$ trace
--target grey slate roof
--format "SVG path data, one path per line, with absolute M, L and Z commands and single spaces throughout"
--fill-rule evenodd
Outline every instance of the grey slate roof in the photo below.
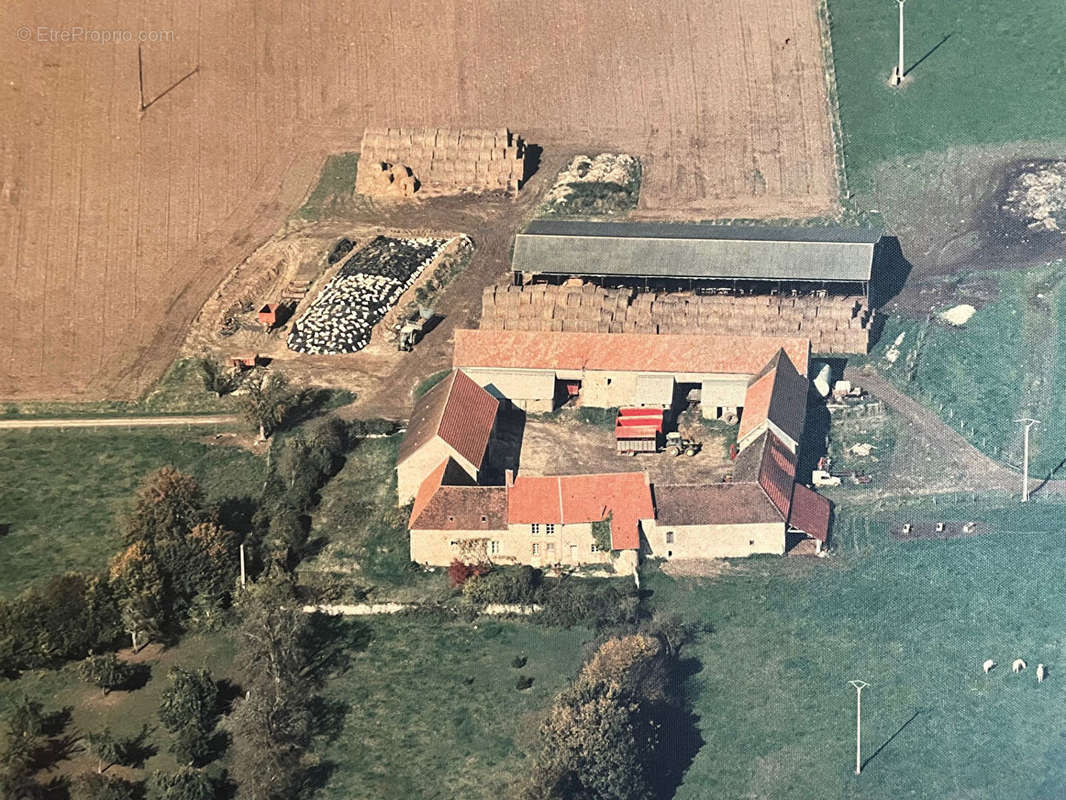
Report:
M 678 223 L 536 220 L 516 236 L 512 269 L 545 274 L 671 278 L 824 281 L 870 281 L 875 248 L 882 231 L 867 228 L 726 226 Z

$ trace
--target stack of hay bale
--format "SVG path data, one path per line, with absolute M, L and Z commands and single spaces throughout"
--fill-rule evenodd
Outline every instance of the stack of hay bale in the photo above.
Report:
M 495 130 L 428 128 L 391 128 L 387 129 L 368 129 L 364 132 L 355 192 L 375 196 L 387 195 L 408 196 L 416 192 L 423 196 L 455 194 L 465 192 L 517 191 L 524 176 L 526 149 L 522 139 L 505 128 Z M 401 179 L 412 183 L 396 184 Z
M 294 324 L 287 340 L 289 348 L 298 352 L 314 354 L 355 353 L 368 345 L 373 328 L 426 268 L 434 261 L 447 244 L 449 240 L 425 238 L 413 239 L 394 239 L 378 236 L 350 258 Z
M 811 339 L 814 353 L 867 353 L 872 314 L 863 296 L 791 296 L 637 292 L 630 288 L 605 289 L 592 284 L 555 286 L 542 284 L 527 286 L 504 286 L 487 287 L 483 292 L 481 328 L 505 330 L 679 334 L 718 334 L 740 336 L 800 336 Z

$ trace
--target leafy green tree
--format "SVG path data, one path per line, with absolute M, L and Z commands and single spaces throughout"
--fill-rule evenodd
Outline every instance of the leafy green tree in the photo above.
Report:
M 201 770 L 181 766 L 176 772 L 170 773 L 156 771 L 149 779 L 147 784 L 149 800 L 212 800 L 215 796 L 215 785 L 207 774 Z
M 114 643 L 120 630 L 116 599 L 106 582 L 95 576 L 76 573 L 67 573 L 50 579 L 41 585 L 31 587 L 12 600 L 0 602 L 0 665 L 8 675 L 23 669 L 53 666 L 66 660 L 83 658 L 91 649 L 105 649 Z
M 168 540 L 179 540 L 204 518 L 204 504 L 202 492 L 195 478 L 172 467 L 164 466 L 148 476 L 137 490 L 133 505 L 125 520 L 124 534 L 127 544 L 144 543 L 152 551 Z
M 239 572 L 239 538 L 235 533 L 213 522 L 201 522 L 188 533 L 186 553 L 182 570 L 171 580 L 180 594 L 189 599 L 197 595 L 203 595 L 214 600 L 217 606 L 222 607 L 227 604 L 236 584 Z
M 133 666 L 122 660 L 118 659 L 114 653 L 91 655 L 80 663 L 80 672 L 85 679 L 102 689 L 104 695 L 127 684 L 133 676 L 135 671 Z
M 162 694 L 159 712 L 160 719 L 164 727 L 173 733 L 192 725 L 206 732 L 210 732 L 214 728 L 217 718 L 218 689 L 208 670 L 202 669 L 195 671 L 187 670 L 181 667 L 175 667 L 168 674 L 169 684 Z
M 663 739 L 664 709 L 669 703 L 671 657 L 662 641 L 645 633 L 607 640 L 582 670 L 572 686 L 561 692 L 541 730 L 543 748 L 524 796 L 525 800 L 564 800 L 573 796 L 601 800 L 653 800 L 657 795 L 657 774 L 669 748 Z
M 130 635 L 134 652 L 151 637 L 159 634 L 166 618 L 165 605 L 167 598 L 164 580 L 150 547 L 147 543 L 138 540 L 112 559 L 109 570 L 112 585 L 118 596 L 123 628 Z
M 258 428 L 259 438 L 262 442 L 278 428 L 297 401 L 297 394 L 291 389 L 287 378 L 280 374 L 258 370 L 245 380 L 239 404 L 240 411 L 250 424 Z

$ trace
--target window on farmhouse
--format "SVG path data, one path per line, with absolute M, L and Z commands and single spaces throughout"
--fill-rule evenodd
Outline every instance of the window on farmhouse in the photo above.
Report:
M 555 524 L 549 523 L 545 525 L 545 535 L 549 536 L 554 535 L 555 531 Z
M 668 531 L 665 536 L 665 541 L 669 544 L 674 543 L 675 539 L 674 538 L 674 532 Z
M 536 556 L 540 554 L 540 547 L 539 543 L 532 543 L 532 555 Z
M 546 546 L 546 553 L 554 553 L 555 549 L 555 547 L 554 543 L 547 543 Z
M 599 552 L 599 548 L 597 544 L 593 543 L 591 546 L 590 551 L 594 553 Z
M 481 523 L 486 523 L 487 521 L 487 515 L 481 515 L 480 519 Z
M 531 535 L 539 535 L 540 531 L 540 523 L 532 523 L 531 526 Z
M 500 552 L 500 541 L 494 540 L 489 542 L 489 551 L 490 555 L 498 555 Z
M 455 540 L 450 540 L 449 542 L 449 546 L 453 549 L 457 547 L 457 541 Z

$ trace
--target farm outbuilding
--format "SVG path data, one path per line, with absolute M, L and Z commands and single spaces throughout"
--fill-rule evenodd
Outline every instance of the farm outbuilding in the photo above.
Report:
M 852 292 L 859 288 L 865 296 L 871 278 L 882 231 L 866 228 L 729 226 L 680 223 L 535 220 L 516 236 L 512 266 L 516 278 L 535 276 L 566 278 L 574 276 L 602 278 L 609 283 L 646 285 L 751 282 L 782 285 L 800 284 L 825 286 Z
M 495 397 L 506 398 L 527 411 L 550 411 L 571 393 L 568 387 L 576 384 L 578 401 L 583 405 L 608 408 L 625 406 L 670 407 L 678 395 L 698 387 L 705 416 L 716 417 L 720 409 L 742 408 L 750 379 L 783 349 L 798 371 L 807 372 L 810 341 L 799 338 L 678 335 L 502 331 L 463 329 L 455 331 L 454 363 Z
M 744 402 L 744 410 L 737 436 L 738 449 L 742 451 L 760 435 L 769 430 L 793 452 L 797 451 L 805 425 L 807 401 L 810 384 L 806 377 L 799 374 L 785 352 L 781 350 L 762 370 L 750 379 Z
M 424 481 L 444 464 L 450 461 L 465 473 L 471 482 L 477 482 L 496 419 L 499 402 L 459 370 L 455 370 L 423 396 L 416 405 L 400 448 L 397 464 L 397 492 L 400 506 L 413 501 Z

